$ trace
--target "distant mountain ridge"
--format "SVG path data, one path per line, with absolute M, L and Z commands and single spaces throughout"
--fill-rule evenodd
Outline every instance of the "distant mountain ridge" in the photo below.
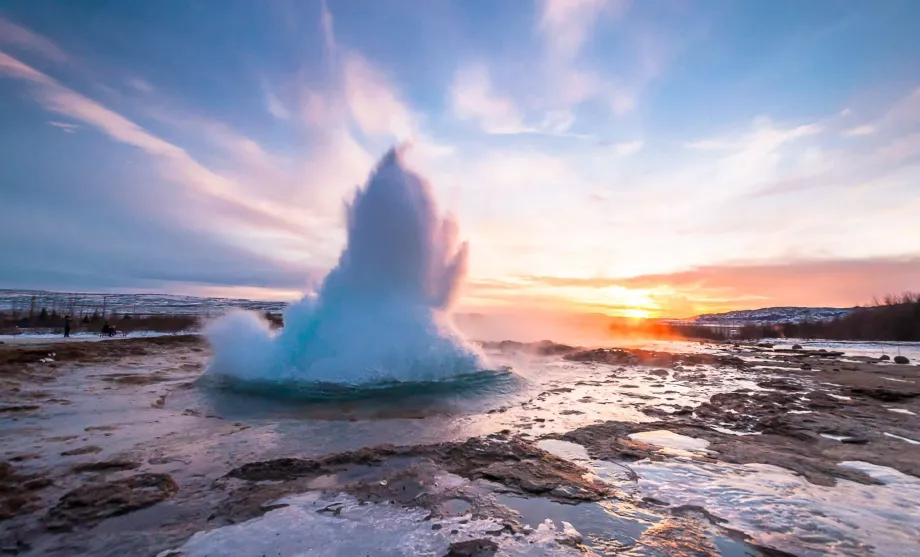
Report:
M 783 306 L 785 307 L 772 307 L 757 309 L 732 311 L 728 312 L 699 315 L 689 320 L 701 324 L 758 324 L 762 325 L 791 323 L 829 321 L 844 316 L 851 312 L 855 308 L 807 307 Z

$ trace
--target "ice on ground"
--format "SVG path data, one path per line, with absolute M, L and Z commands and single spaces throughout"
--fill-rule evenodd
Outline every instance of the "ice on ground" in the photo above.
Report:
M 148 331 L 132 331 L 126 334 L 119 334 L 113 337 L 96 333 L 83 332 L 75 333 L 65 338 L 62 333 L 26 333 L 11 335 L 0 335 L 0 341 L 9 344 L 17 344 L 44 343 L 50 340 L 57 342 L 92 342 L 123 339 L 128 338 L 148 338 L 178 335 L 197 334 L 197 331 L 190 330 L 174 333 L 170 332 Z
M 897 439 L 909 443 L 909 444 L 920 445 L 920 441 L 915 440 L 904 437 L 886 432 L 883 432 L 885 436 Z
M 418 508 L 406 508 L 384 503 L 361 503 L 349 495 L 342 494 L 327 499 L 316 491 L 275 501 L 273 505 L 283 504 L 288 506 L 270 511 L 261 517 L 238 524 L 197 533 L 178 549 L 163 552 L 157 557 L 235 557 L 245 555 L 283 555 L 287 557 L 351 557 L 369 555 L 377 557 L 392 557 L 441 556 L 449 551 L 451 543 L 485 538 L 499 545 L 495 555 L 508 557 L 529 556 L 563 557 L 582 555 L 578 550 L 559 543 L 580 537 L 571 525 L 565 524 L 558 530 L 549 520 L 528 535 L 495 534 L 504 527 L 493 520 L 474 520 L 469 516 L 428 520 L 429 511 Z
M 889 408 L 888 411 L 896 413 L 898 413 L 910 415 L 916 415 L 916 413 L 906 409 L 898 408 Z
M 822 437 L 833 440 L 842 442 L 846 440 L 851 439 L 851 437 L 847 436 L 842 436 L 830 434 L 822 433 L 818 434 Z
M 739 529 L 752 536 L 756 542 L 806 557 L 830 555 L 896 557 L 916 557 L 920 530 L 920 515 L 915 510 L 920 504 L 920 479 L 888 468 L 861 462 L 843 462 L 840 466 L 861 470 L 885 485 L 866 485 L 840 479 L 835 487 L 816 486 L 782 468 L 761 464 L 738 465 L 701 463 L 678 459 L 663 462 L 642 461 L 631 465 L 640 478 L 639 484 L 642 494 L 677 505 L 699 505 L 715 515 L 728 521 L 728 526 Z
M 653 445 L 675 451 L 696 452 L 705 451 L 709 445 L 709 441 L 682 435 L 666 430 L 654 430 L 656 431 L 639 432 L 628 435 L 633 440 Z

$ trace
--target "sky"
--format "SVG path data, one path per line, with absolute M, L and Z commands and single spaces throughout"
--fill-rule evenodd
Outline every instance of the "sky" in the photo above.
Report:
M 409 140 L 410 163 L 429 179 L 442 209 L 454 215 L 470 248 L 470 269 L 458 306 L 477 311 L 583 311 L 635 317 L 674 316 L 780 305 L 853 306 L 890 293 L 920 289 L 920 24 L 920 3 L 910 0 L 843 2 L 835 0 L 548 0 L 539 2 L 467 0 L 264 0 L 163 0 L 152 2 L 8 0 L 0 7 L 0 232 L 0 287 L 90 291 L 140 291 L 290 300 L 313 288 L 335 264 L 345 241 L 343 206 L 389 147 Z

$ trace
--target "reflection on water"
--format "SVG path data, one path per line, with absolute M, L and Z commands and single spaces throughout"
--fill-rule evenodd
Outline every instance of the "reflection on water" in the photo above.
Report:
M 203 402 L 209 405 L 215 412 L 228 419 L 308 419 L 331 420 L 374 419 L 419 419 L 437 415 L 484 412 L 489 405 L 523 386 L 523 380 L 509 370 L 485 371 L 457 376 L 439 382 L 388 382 L 358 387 L 331 383 L 273 382 L 238 381 L 222 376 L 204 375 L 195 382 Z

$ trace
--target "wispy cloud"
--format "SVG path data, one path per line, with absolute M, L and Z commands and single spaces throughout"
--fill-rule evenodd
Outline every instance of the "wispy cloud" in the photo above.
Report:
M 321 5 L 320 23 L 323 35 L 325 48 L 328 56 L 333 57 L 335 56 L 337 49 L 337 45 L 334 32 L 334 22 L 333 17 L 327 5 L 327 0 L 322 0 Z
M 66 63 L 69 59 L 68 55 L 51 41 L 5 18 L 0 15 L 0 44 L 7 44 L 39 55 L 49 60 L 60 63 Z
M 134 89 L 143 93 L 151 93 L 154 89 L 150 83 L 143 79 L 135 77 L 127 80 L 127 84 Z
M 633 141 L 617 143 L 612 145 L 612 149 L 615 155 L 622 157 L 633 155 L 641 151 L 644 145 L 644 141 L 640 140 L 635 140 Z
M 265 101 L 266 109 L 271 115 L 280 120 L 289 120 L 291 117 L 291 113 L 284 105 L 277 96 L 269 91 L 265 91 Z
M 74 133 L 80 126 L 75 124 L 56 121 L 51 121 L 47 123 L 53 127 L 59 128 L 62 131 L 68 133 Z
M 488 68 L 483 64 L 474 64 L 456 71 L 450 91 L 450 105 L 454 115 L 459 119 L 476 121 L 485 132 L 493 134 L 514 134 L 529 131 L 522 123 L 521 116 L 516 106 L 509 98 L 503 97 L 494 91 Z
M 542 10 L 539 21 L 539 29 L 545 38 L 550 56 L 559 61 L 570 61 L 577 57 L 590 36 L 598 16 L 605 8 L 616 9 L 623 9 L 626 3 L 621 1 L 595 0 L 545 0 L 542 5 Z
M 234 182 L 211 171 L 196 161 L 183 149 L 152 134 L 132 121 L 84 96 L 62 85 L 52 78 L 5 54 L 0 51 L 0 73 L 33 84 L 34 99 L 47 110 L 70 117 L 103 132 L 115 140 L 138 148 L 159 160 L 164 176 L 193 188 L 220 203 L 234 215 L 259 226 L 290 231 L 299 229 L 261 202 L 248 199 L 237 191 L 238 187 Z
M 345 94 L 351 114 L 364 132 L 370 134 L 383 134 L 388 133 L 400 140 L 412 138 L 416 127 L 411 113 L 399 99 L 397 93 L 384 75 L 359 54 L 351 52 L 345 56 L 343 65 Z
M 841 134 L 845 137 L 853 137 L 871 135 L 875 134 L 877 130 L 874 126 L 870 125 L 864 125 L 846 130 Z

